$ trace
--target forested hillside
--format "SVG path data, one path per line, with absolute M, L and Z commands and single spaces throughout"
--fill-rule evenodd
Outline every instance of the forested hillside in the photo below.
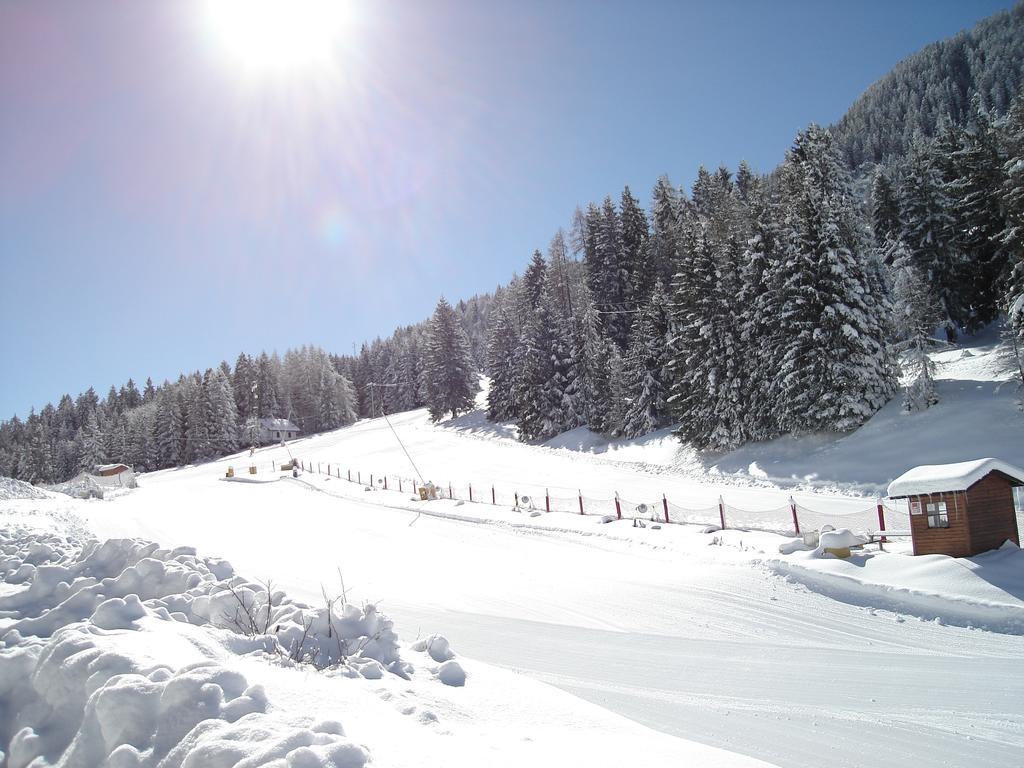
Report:
M 932 44 L 897 64 L 890 73 L 869 87 L 832 129 L 845 160 L 855 170 L 864 164 L 885 162 L 905 156 L 917 135 L 927 138 L 936 136 L 944 124 L 964 125 L 968 118 L 973 97 L 977 96 L 983 109 L 994 116 L 1004 115 L 1024 84 L 1024 3 L 984 20 L 971 30 Z
M 1013 338 L 1024 346 L 1024 99 L 1014 97 L 1024 82 L 1024 4 L 908 58 L 866 92 L 832 130 L 812 126 L 798 134 L 781 167 L 762 178 L 748 167 L 701 169 L 689 190 L 658 178 L 646 206 L 628 189 L 577 209 L 572 221 L 507 285 L 450 306 L 442 301 L 434 318 L 363 345 L 357 356 L 335 356 L 307 346 L 283 355 L 239 356 L 236 362 L 139 390 L 131 380 L 101 401 L 93 390 L 0 425 L 0 474 L 38 482 L 59 481 L 100 462 L 123 461 L 145 470 L 209 459 L 248 443 L 256 417 L 290 417 L 306 433 L 332 429 L 362 417 L 428 405 L 436 417 L 465 408 L 479 372 L 491 377 L 488 418 L 515 423 L 524 440 L 544 439 L 584 424 L 602 434 L 635 436 L 677 422 L 681 439 L 699 448 L 722 450 L 783 434 L 850 430 L 862 423 L 896 393 L 900 361 L 909 383 L 903 398 L 906 408 L 925 408 L 936 402 L 928 353 L 944 342 L 932 336 L 939 326 L 949 341 L 1005 316 Z M 855 181 L 858 174 L 871 190 L 866 200 Z

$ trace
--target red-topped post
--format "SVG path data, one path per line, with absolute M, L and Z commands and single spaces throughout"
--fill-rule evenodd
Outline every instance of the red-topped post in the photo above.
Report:
M 796 536 L 801 534 L 798 518 L 797 510 L 797 506 L 795 500 L 790 496 L 789 501 Z
M 663 498 L 664 520 L 667 525 L 670 521 L 669 516 L 669 509 L 666 495 L 664 493 Z
M 720 496 L 718 501 L 718 505 L 720 514 L 721 529 L 724 530 L 726 527 L 724 504 L 723 498 Z
M 884 533 L 886 529 L 882 499 L 878 497 L 877 502 L 877 511 L 879 526 L 879 531 Z M 880 539 L 880 543 L 886 543 L 887 539 L 883 534 Z
M 617 518 L 620 519 L 622 518 L 621 511 L 620 500 L 617 491 L 615 493 L 615 503 Z

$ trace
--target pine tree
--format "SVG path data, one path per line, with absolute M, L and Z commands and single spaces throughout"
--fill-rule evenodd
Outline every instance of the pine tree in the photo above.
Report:
M 157 397 L 152 442 L 154 446 L 155 459 L 159 467 L 167 467 L 176 466 L 184 461 L 179 451 L 181 427 L 177 398 L 169 387 L 163 387 Z
M 620 279 L 624 283 L 623 301 L 630 308 L 635 308 L 647 302 L 653 289 L 656 276 L 650 262 L 650 235 L 648 219 L 638 200 L 633 195 L 627 185 L 622 192 L 619 206 L 622 234 L 622 262 L 619 269 Z
M 80 432 L 81 443 L 78 450 L 79 456 L 79 471 L 93 472 L 96 466 L 105 463 L 106 459 L 104 451 L 104 444 L 103 435 L 100 428 L 95 411 L 88 418 L 86 423 Z
M 664 425 L 668 416 L 669 383 L 668 379 L 670 358 L 668 345 L 669 319 L 667 309 L 668 300 L 660 280 L 655 285 L 649 301 L 636 316 L 631 334 L 631 343 L 626 359 L 626 376 L 629 405 L 624 416 L 623 435 L 634 437 L 648 433 Z
M 783 254 L 778 266 L 783 304 L 780 319 L 784 329 L 779 354 L 784 426 L 797 433 L 824 430 L 846 431 L 859 425 L 885 403 L 894 390 L 894 370 L 885 338 L 884 299 L 874 293 L 864 242 L 854 213 L 849 177 L 838 156 L 829 133 L 813 125 L 798 136 L 783 165 L 782 178 L 784 193 Z
M 452 308 L 443 297 L 439 301 L 431 321 L 425 365 L 426 383 L 426 400 L 432 421 L 439 421 L 447 412 L 451 412 L 453 419 L 459 412 L 469 410 L 473 407 L 478 386 L 478 378 L 471 358 L 468 339 Z
M 955 341 L 960 326 L 966 322 L 969 312 L 962 299 L 959 280 L 963 267 L 963 261 L 955 241 L 954 220 L 951 212 L 953 206 L 941 177 L 936 155 L 928 145 L 919 140 L 912 147 L 902 188 L 902 207 L 904 214 L 904 227 L 902 240 L 908 248 L 914 268 L 924 275 L 933 291 L 940 310 L 941 322 L 950 341 Z
M 516 326 L 513 313 L 505 300 L 494 304 L 490 326 L 490 336 L 488 344 L 488 358 L 487 371 L 490 381 L 488 392 L 488 417 L 491 421 L 500 422 L 511 420 L 514 416 L 512 393 L 513 383 L 516 379 L 519 356 L 518 342 L 519 332 Z
M 871 198 L 871 222 L 876 246 L 884 252 L 903 236 L 903 223 L 901 219 L 899 196 L 889 176 L 882 168 L 878 168 L 873 179 Z
M 959 272 L 958 286 L 966 312 L 961 322 L 969 332 L 974 332 L 995 319 L 999 303 L 997 283 L 1003 275 L 1007 261 L 1001 240 L 1006 224 L 1001 205 L 1000 193 L 1004 180 L 1003 166 L 1004 160 L 989 117 L 981 105 L 980 98 L 974 96 L 968 127 L 954 132 L 949 140 L 956 149 L 945 159 L 950 175 L 946 178 L 948 194 L 953 202 L 951 210 L 958 248 L 966 260 Z
M 238 446 L 238 417 L 234 394 L 229 376 L 220 367 L 214 370 L 206 383 L 206 397 L 208 402 L 209 416 L 208 436 L 210 444 L 210 452 L 212 456 L 223 456 L 236 450 Z
M 657 180 L 652 195 L 651 222 L 651 235 L 649 245 L 650 256 L 655 278 L 668 287 L 677 270 L 679 253 L 678 248 L 681 211 L 681 203 L 678 190 L 674 188 L 667 177 L 663 176 Z
M 915 266 L 913 257 L 901 242 L 894 255 L 893 299 L 895 314 L 895 327 L 901 339 L 896 349 L 903 354 L 902 368 L 907 381 L 904 391 L 903 407 L 906 411 L 923 410 L 939 402 L 934 380 L 935 367 L 929 353 L 938 347 L 938 341 L 931 335 L 941 319 L 941 310 L 933 292 L 924 274 Z

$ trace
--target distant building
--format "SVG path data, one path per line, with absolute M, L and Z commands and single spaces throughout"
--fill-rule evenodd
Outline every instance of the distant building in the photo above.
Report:
M 920 466 L 910 470 L 892 482 L 888 488 L 888 496 L 895 499 L 908 498 L 914 554 L 944 554 L 956 557 L 967 557 L 1002 546 L 1008 540 L 1020 544 L 1014 497 L 1016 487 L 1024 486 L 1024 470 L 995 459 L 988 458 L 952 464 Z
M 280 418 L 263 418 L 259 420 L 259 439 L 262 444 L 276 443 L 281 441 L 294 439 L 299 433 L 300 429 L 288 419 Z
M 111 477 L 126 472 L 130 472 L 131 468 L 124 464 L 120 463 L 111 464 L 99 465 L 94 468 L 93 474 L 102 477 Z

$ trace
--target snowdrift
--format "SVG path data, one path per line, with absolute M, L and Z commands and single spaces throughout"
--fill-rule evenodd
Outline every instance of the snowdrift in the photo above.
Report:
M 26 482 L 7 477 L 0 476 L 0 500 L 17 500 L 21 499 L 30 500 L 36 500 L 48 498 L 49 496 L 46 492 L 39 489 Z
M 316 609 L 238 577 L 226 561 L 198 557 L 192 548 L 161 549 L 155 544 L 126 539 L 80 543 L 65 536 L 15 525 L 0 529 L 0 574 L 5 585 L 22 585 L 0 592 L 0 760 L 5 748 L 8 768 L 105 765 L 120 768 L 144 766 L 315 766 L 357 768 L 368 763 L 369 751 L 348 739 L 337 721 L 296 723 L 295 713 L 275 712 L 265 692 L 225 662 L 245 653 L 278 665 L 311 664 L 333 676 L 376 680 L 388 673 L 408 678 L 414 667 L 402 660 L 392 622 L 369 604 L 363 608 L 337 602 Z M 443 638 L 431 638 L 430 647 L 445 657 L 438 678 L 449 684 L 464 685 L 465 676 Z

